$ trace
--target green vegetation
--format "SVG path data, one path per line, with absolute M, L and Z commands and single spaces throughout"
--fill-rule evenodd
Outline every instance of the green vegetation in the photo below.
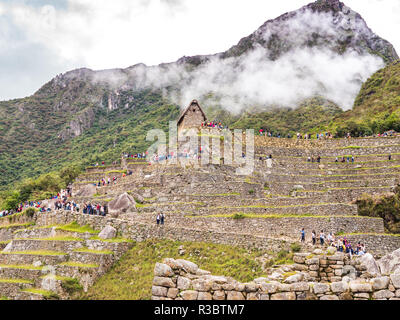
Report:
M 57 280 L 61 280 L 61 285 L 64 290 L 71 296 L 83 290 L 83 286 L 79 283 L 78 279 L 74 278 L 66 277 L 56 277 Z
M 20 291 L 30 293 L 42 295 L 46 300 L 58 300 L 59 298 L 59 296 L 55 293 L 54 292 L 41 289 L 35 288 L 27 288 L 29 289 L 24 289 Z
M 81 262 L 67 261 L 69 262 L 64 262 L 59 264 L 59 265 L 64 266 L 74 267 L 85 268 L 97 268 L 100 266 L 96 264 L 89 264 L 79 263 Z
M 41 270 L 43 268 L 42 266 L 38 267 L 36 267 L 32 265 L 24 265 L 20 264 L 16 265 L 8 264 L 0 264 L 0 268 L 8 268 L 17 269 L 34 270 Z
M 72 251 L 82 253 L 103 254 L 113 254 L 113 252 L 109 250 L 97 250 L 86 248 L 79 248 Z
M 93 299 L 97 300 L 110 299 L 120 299 L 124 300 L 133 299 L 135 300 L 144 299 L 150 300 L 154 266 L 156 262 L 161 262 L 165 258 L 186 259 L 198 264 L 200 268 L 210 271 L 215 275 L 219 275 L 230 276 L 242 282 L 247 282 L 264 275 L 261 267 L 262 263 L 257 258 L 261 258 L 264 252 L 257 250 L 248 250 L 236 247 L 209 243 L 177 242 L 169 240 L 148 240 L 143 242 L 139 242 L 122 257 L 112 268 L 112 270 L 98 280 L 93 287 L 89 288 L 88 293 L 82 293 L 81 299 Z M 185 250 L 185 254 L 179 256 L 178 252 L 181 245 L 183 245 Z
M 0 252 L 0 254 L 15 254 L 19 255 L 23 254 L 30 255 L 35 255 L 52 256 L 65 255 L 68 253 L 58 251 L 42 250 L 35 250 L 33 251 L 20 251 L 4 252 Z
M 0 283 L 18 283 L 29 284 L 33 284 L 34 282 L 35 281 L 25 279 L 21 279 L 11 278 L 13 279 L 5 278 L 0 278 Z
M 400 188 L 397 187 L 394 194 L 375 196 L 375 197 L 365 194 L 359 199 L 357 201 L 358 209 L 359 216 L 378 217 L 384 219 L 384 225 L 387 232 L 395 234 L 400 234 Z
M 75 221 L 71 223 L 66 225 L 58 226 L 57 225 L 56 229 L 59 230 L 74 232 L 81 233 L 85 233 L 87 232 L 93 234 L 97 234 L 100 232 L 95 230 L 88 225 L 82 226 L 80 225 Z
M 343 137 L 349 132 L 352 136 L 369 135 L 376 133 L 382 133 L 388 130 L 400 131 L 400 62 L 395 62 L 378 71 L 367 80 L 363 85 L 354 103 L 353 109 L 338 115 L 333 120 L 329 125 L 325 127 L 328 131 L 335 132 L 339 137 Z
M 14 190 L 0 193 L 0 208 L 10 210 L 16 208 L 19 203 L 27 201 L 34 201 L 47 199 L 57 194 L 61 189 L 65 189 L 69 183 L 70 183 L 79 175 L 80 171 L 79 167 L 66 167 L 58 172 L 53 172 L 45 174 L 34 180 L 32 179 L 27 179 L 15 186 Z M 33 208 L 28 208 L 26 214 L 32 214 Z

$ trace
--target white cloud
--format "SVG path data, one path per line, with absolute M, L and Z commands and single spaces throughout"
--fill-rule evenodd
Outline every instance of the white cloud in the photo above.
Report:
M 30 46 L 40 46 L 43 51 L 43 61 L 36 61 L 41 66 L 50 58 L 55 61 L 52 68 L 46 68 L 46 74 L 38 74 L 35 67 L 29 67 L 24 70 L 32 85 L 9 90 L 13 94 L 7 94 L 7 85 L 0 89 L 0 99 L 31 94 L 34 87 L 39 88 L 43 83 L 44 75 L 49 80 L 56 74 L 70 69 L 84 66 L 94 69 L 125 67 L 141 62 L 151 65 L 178 60 L 183 55 L 209 54 L 224 51 L 255 30 L 267 20 L 291 10 L 294 10 L 312 1 L 302 0 L 268 1 L 262 0 L 134 0 L 91 0 L 65 0 L 67 5 L 59 6 L 53 1 L 41 1 L 41 5 L 33 5 L 31 1 L 8 1 L 0 4 L 0 20 L 6 18 L 9 36 L 17 32 L 24 36 L 16 40 L 11 36 L 4 37 L 4 31 L 0 29 L 0 48 L 26 48 Z M 400 5 L 398 0 L 346 0 L 346 4 L 362 14 L 372 29 L 379 35 L 390 41 L 400 50 L 400 40 L 397 33 L 400 28 Z M 34 64 L 27 50 L 21 58 Z M 20 65 L 15 65 L 15 74 L 22 73 Z M 0 56 L 0 65 L 9 62 Z M 2 72 L 0 77 L 6 77 Z

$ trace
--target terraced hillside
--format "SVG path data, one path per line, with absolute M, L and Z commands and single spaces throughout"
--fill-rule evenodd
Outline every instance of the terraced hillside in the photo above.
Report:
M 385 234 L 383 219 L 359 216 L 355 202 L 363 194 L 381 194 L 391 192 L 399 182 L 400 164 L 400 138 L 377 138 L 335 139 L 320 141 L 313 141 L 256 137 L 256 165 L 251 175 L 236 175 L 236 165 L 213 164 L 197 167 L 189 163 L 184 166 L 179 165 L 149 164 L 141 160 L 129 160 L 124 168 L 120 167 L 120 173 L 116 173 L 115 168 L 91 168 L 74 183 L 75 196 L 73 200 L 80 203 L 96 203 L 107 204 L 126 192 L 136 199 L 136 208 L 130 213 L 120 213 L 117 217 L 146 230 L 132 237 L 147 238 L 156 237 L 177 240 L 199 240 L 280 250 L 283 246 L 282 240 L 289 242 L 298 241 L 300 228 L 305 227 L 309 239 L 312 230 L 330 232 L 366 242 L 369 251 L 380 255 L 385 251 L 394 250 L 399 243 L 399 237 Z M 118 184 L 96 188 L 95 195 L 76 196 L 85 185 L 119 174 Z M 163 212 L 166 216 L 166 224 L 160 232 L 155 224 L 156 214 Z M 133 175 L 122 177 L 122 171 L 128 167 L 134 171 Z M 308 162 L 307 157 L 321 157 L 321 162 Z M 265 159 L 265 155 L 272 155 L 272 164 L 270 168 Z M 346 163 L 335 162 L 335 158 L 344 156 Z M 352 155 L 355 163 L 347 162 Z M 382 245 L 381 235 L 385 239 Z M 388 159 L 390 153 L 393 160 Z
M 75 223 L 60 225 L 49 224 L 37 218 L 36 225 L 34 222 L 4 225 L 0 226 L 0 235 L 2 250 L 0 254 L 0 296 L 4 299 L 29 300 L 71 299 L 76 293 L 87 290 L 96 280 L 107 272 L 113 264 L 131 245 L 130 241 L 118 238 L 104 240 L 96 236 L 98 232 L 88 227 L 81 227 Z

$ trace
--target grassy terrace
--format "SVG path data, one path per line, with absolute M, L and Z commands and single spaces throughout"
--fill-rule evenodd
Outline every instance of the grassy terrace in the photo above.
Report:
M 19 228 L 19 227 L 22 228 L 26 228 L 34 225 L 36 223 L 32 222 L 28 222 L 30 223 L 16 224 L 0 225 L 0 229 L 4 229 Z
M 64 262 L 57 265 L 62 266 L 72 267 L 87 268 L 97 268 L 100 266 L 96 264 L 86 264 L 78 262 L 72 261 L 67 261 L 69 262 Z
M 399 175 L 400 173 L 400 172 L 391 172 L 387 173 L 383 173 L 365 174 L 361 173 L 355 174 L 346 174 L 326 175 L 321 174 L 317 175 L 305 175 L 283 174 L 275 174 L 276 176 L 280 176 L 299 177 L 349 177 L 368 176 L 373 176 L 392 175 Z
M 0 254 L 6 254 L 25 255 L 29 255 L 48 256 L 56 256 L 67 255 L 67 253 L 58 251 L 44 250 L 36 250 L 32 251 L 22 251 L 4 252 L 0 252 Z
M 206 204 L 202 202 L 170 202 L 168 203 L 158 203 L 144 204 L 136 203 L 136 207 L 139 208 L 144 208 L 158 206 L 170 206 L 175 205 L 173 206 L 180 205 L 191 205 L 191 204 L 200 206 L 204 206 Z
M 386 233 L 382 234 L 376 233 L 346 233 L 341 235 L 342 236 L 368 236 L 372 235 L 373 236 L 380 236 L 395 237 L 400 238 L 400 234 L 396 234 Z
M 312 169 L 305 168 L 307 169 L 302 169 L 300 170 L 311 171 L 350 171 L 357 170 L 355 171 L 370 170 L 391 169 L 396 169 L 400 168 L 400 165 L 395 165 L 397 166 L 392 166 L 374 167 L 370 167 L 352 168 L 347 168 L 341 169 L 343 168 L 325 169 L 317 169 L 311 168 Z
M 54 292 L 41 289 L 35 288 L 29 288 L 27 289 L 23 289 L 20 291 L 25 292 L 40 295 L 41 295 L 46 299 L 59 299 L 58 295 L 55 293 Z
M 13 284 L 11 283 L 20 284 L 34 284 L 34 281 L 25 279 L 5 278 L 0 278 L 0 283 L 8 283 Z
M 124 242 L 129 243 L 134 242 L 130 239 L 120 237 L 118 237 L 111 239 L 104 239 L 97 237 L 99 236 L 94 236 L 89 239 L 90 240 L 97 240 L 103 242 L 117 243 L 121 243 Z
M 124 255 L 112 268 L 107 274 L 102 277 L 90 288 L 86 294 L 82 293 L 82 299 L 102 300 L 106 299 L 137 300 L 141 299 L 148 300 L 151 298 L 151 290 L 154 273 L 154 266 L 156 262 L 161 262 L 165 258 L 186 259 L 198 264 L 200 268 L 210 271 L 215 275 L 219 275 L 230 276 L 241 282 L 246 282 L 265 275 L 262 270 L 262 263 L 259 259 L 267 252 L 256 250 L 248 250 L 236 247 L 211 243 L 189 242 L 182 242 L 167 240 L 147 240 L 142 242 L 137 242 L 133 248 L 127 251 Z M 289 252 L 282 252 L 280 255 L 280 262 L 276 259 L 269 264 L 284 263 L 288 262 L 289 256 Z M 183 245 L 185 252 L 183 255 L 178 255 L 179 247 Z
M 350 157 L 354 156 L 358 158 L 361 157 L 384 157 L 382 156 L 388 157 L 389 153 L 386 154 L 376 154 L 358 155 L 360 154 L 354 155 L 350 154 L 346 155 L 338 155 L 338 157 Z M 291 156 L 287 155 L 289 156 L 275 156 L 274 159 L 285 159 L 289 158 L 298 159 L 304 159 L 308 157 L 308 155 L 298 156 Z M 321 156 L 321 159 L 334 159 L 337 157 L 335 156 Z M 265 158 L 266 157 L 270 155 L 268 154 L 256 154 L 256 157 L 260 157 L 260 156 Z M 400 155 L 400 153 L 390 153 L 392 156 L 396 155 Z M 308 163 L 306 160 L 305 163 Z
M 302 184 L 317 185 L 323 185 L 329 183 L 345 183 L 364 182 L 378 181 L 382 181 L 386 180 L 386 178 L 383 178 L 379 179 L 369 179 L 368 181 L 364 180 L 330 180 L 322 182 L 310 182 L 304 183 Z M 275 184 L 287 184 L 287 182 L 277 181 L 272 182 Z M 391 179 L 393 178 L 388 178 Z
M 276 206 L 254 205 L 238 206 L 220 206 L 215 208 L 218 209 L 231 209 L 250 208 L 257 208 L 276 209 L 288 208 L 305 207 L 319 206 L 338 205 L 349 205 L 350 207 L 350 204 L 338 203 L 317 203 L 315 204 L 306 204 L 296 205 Z
M 14 240 L 18 240 L 37 241 L 71 241 L 76 242 L 85 241 L 84 239 L 80 238 L 73 237 L 69 236 L 55 236 L 57 237 L 39 238 L 17 238 Z
M 32 265 L 27 265 L 19 264 L 15 265 L 7 264 L 0 264 L 0 268 L 20 269 L 29 270 L 42 270 L 43 268 L 42 266 L 38 267 L 36 267 Z
M 315 192 L 319 193 L 323 193 L 336 190 L 345 190 L 364 189 L 384 189 L 393 187 L 391 186 L 374 186 L 368 187 L 370 186 L 366 186 L 362 187 L 350 187 L 344 188 L 346 187 L 340 188 L 329 188 L 321 190 L 299 190 L 295 192 L 302 193 L 311 193 Z
M 87 248 L 79 248 L 72 251 L 80 253 L 101 254 L 113 254 L 113 252 L 109 250 L 95 250 Z
M 221 214 L 210 215 L 194 216 L 196 215 L 188 216 L 190 215 L 184 217 L 202 219 L 207 218 L 224 218 L 241 219 L 245 218 L 254 219 L 273 219 L 296 218 L 307 218 L 322 219 L 341 218 L 339 219 L 345 218 L 376 219 L 381 220 L 381 218 L 352 215 L 326 215 L 300 214 L 251 214 L 240 212 L 235 212 L 237 213 Z

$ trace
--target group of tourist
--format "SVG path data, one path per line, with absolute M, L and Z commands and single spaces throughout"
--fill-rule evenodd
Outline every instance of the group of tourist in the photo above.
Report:
M 145 159 L 147 156 L 147 152 L 142 152 L 144 153 L 125 153 L 124 156 L 126 158 L 134 158 Z
M 90 203 L 86 204 L 84 204 L 82 212 L 83 212 L 83 214 L 95 215 L 106 216 L 108 212 L 107 207 L 108 206 L 97 204 L 93 205 Z
M 157 225 L 164 225 L 165 220 L 165 216 L 164 213 L 160 213 L 162 214 L 157 214 L 156 221 Z
M 224 126 L 222 123 L 222 122 L 214 120 L 215 121 L 203 122 L 201 123 L 201 127 L 217 128 L 220 129 L 228 129 L 228 126 Z
M 342 252 L 347 253 L 351 256 L 352 255 L 362 255 L 366 253 L 366 248 L 364 244 L 359 241 L 354 249 L 349 240 L 345 237 L 341 237 L 336 239 L 335 235 L 331 232 L 326 236 L 322 229 L 319 236 L 319 244 L 322 246 L 335 247 L 338 252 Z M 317 245 L 317 234 L 315 230 L 312 230 L 311 237 L 312 245 Z M 301 233 L 301 242 L 304 243 L 306 238 L 306 233 L 304 228 L 302 228 Z

